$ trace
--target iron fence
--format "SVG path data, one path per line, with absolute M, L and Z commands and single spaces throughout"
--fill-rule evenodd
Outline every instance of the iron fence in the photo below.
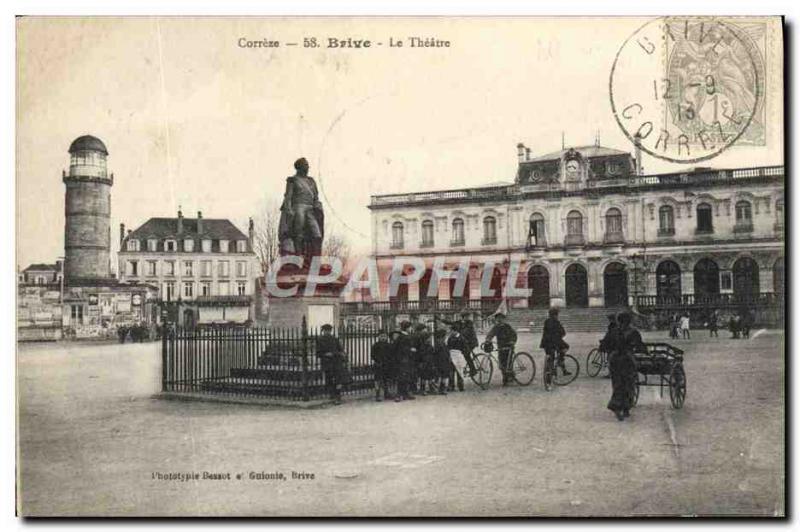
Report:
M 325 379 L 316 346 L 321 332 L 303 326 L 290 329 L 243 328 L 237 329 L 174 329 L 162 337 L 162 390 L 166 392 L 213 394 L 237 397 L 263 397 L 302 401 L 326 397 Z M 370 353 L 371 345 L 376 341 L 379 330 L 373 327 L 349 327 L 332 331 L 342 344 L 345 356 L 348 379 L 342 391 L 346 396 L 369 392 L 375 386 Z

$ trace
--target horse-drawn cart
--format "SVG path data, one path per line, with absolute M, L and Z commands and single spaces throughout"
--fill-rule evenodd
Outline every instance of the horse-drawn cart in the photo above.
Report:
M 635 405 L 638 401 L 640 386 L 659 386 L 661 395 L 663 398 L 664 387 L 668 387 L 671 401 L 673 408 L 678 409 L 682 408 L 686 395 L 686 376 L 683 364 L 683 357 L 684 351 L 666 343 L 645 343 L 647 352 L 633 353 L 637 368 L 636 381 L 633 393 L 633 404 Z

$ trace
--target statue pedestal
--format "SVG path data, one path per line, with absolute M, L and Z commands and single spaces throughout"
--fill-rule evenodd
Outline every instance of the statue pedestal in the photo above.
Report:
M 288 289 L 292 287 L 297 287 L 296 295 L 289 297 L 280 297 L 273 295 L 270 291 L 269 281 L 266 281 L 268 308 L 268 325 L 272 328 L 301 328 L 304 317 L 309 331 L 318 330 L 323 324 L 330 324 L 337 328 L 340 316 L 340 295 L 346 283 L 341 280 L 318 284 L 312 294 L 306 295 L 307 276 L 305 272 L 290 274 L 278 274 L 276 283 L 280 289 Z

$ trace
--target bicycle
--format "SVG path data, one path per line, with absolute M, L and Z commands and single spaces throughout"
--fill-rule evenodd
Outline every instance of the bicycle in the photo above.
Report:
M 556 358 L 555 351 L 545 355 L 545 362 L 543 374 L 543 380 L 546 391 L 552 390 L 553 384 L 560 386 L 565 386 L 571 383 L 577 378 L 579 371 L 579 364 L 577 359 L 563 351 L 558 351 L 558 355 Z
M 482 389 L 488 388 L 492 378 L 495 364 L 500 367 L 499 357 L 493 354 L 494 347 L 489 341 L 482 346 L 484 351 L 473 355 L 473 361 L 476 371 L 471 377 L 473 381 L 477 385 Z M 509 374 L 518 385 L 523 386 L 530 385 L 534 379 L 536 374 L 536 366 L 533 357 L 529 354 L 525 352 L 513 352 L 509 354 L 508 367 Z
M 593 348 L 587 356 L 586 363 L 586 372 L 589 377 L 597 377 L 604 368 L 608 369 L 608 354 L 599 348 Z

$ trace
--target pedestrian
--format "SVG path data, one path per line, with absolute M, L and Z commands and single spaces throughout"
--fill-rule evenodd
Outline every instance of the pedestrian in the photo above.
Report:
M 464 391 L 464 381 L 459 368 L 457 368 L 450 355 L 449 351 L 457 351 L 463 354 L 468 350 L 467 343 L 460 331 L 460 328 L 457 322 L 450 324 L 451 329 L 450 334 L 446 341 L 446 347 L 448 348 L 448 358 L 450 358 L 448 388 L 449 391 L 455 391 L 457 385 L 459 391 Z
M 434 348 L 431 342 L 431 332 L 426 328 L 419 332 L 418 349 L 418 367 L 419 391 L 420 395 L 424 395 L 437 393 L 434 382 L 435 380 L 438 384 Z
M 556 307 L 551 307 L 548 312 L 548 317 L 545 321 L 543 327 L 542 336 L 539 347 L 545 350 L 546 357 L 549 359 L 558 355 L 557 362 L 562 370 L 564 375 L 571 375 L 564 365 L 563 359 L 560 354 L 567 351 L 570 346 L 563 340 L 567 333 L 558 318 L 560 310 Z M 616 330 L 616 325 L 612 328 L 609 323 L 609 330 Z
M 670 337 L 673 339 L 678 339 L 680 334 L 680 316 L 677 312 L 672 314 L 670 325 Z
M 741 334 L 742 338 L 749 339 L 750 335 L 750 331 L 752 326 L 753 320 L 752 313 L 746 309 L 741 310 Z
M 371 347 L 371 357 L 373 364 L 375 387 L 375 401 L 381 401 L 384 399 L 388 400 L 392 398 L 390 390 L 390 370 L 392 354 L 392 347 L 389 342 L 388 335 L 385 331 L 381 331 L 376 342 Z
M 729 323 L 729 329 L 732 334 L 732 339 L 739 339 L 740 335 L 740 316 L 736 314 L 732 314 Z
M 125 343 L 125 340 L 128 333 L 128 331 L 127 327 L 121 325 L 117 328 L 117 332 L 119 339 L 119 343 L 121 344 Z
M 636 379 L 636 365 L 633 353 L 646 351 L 639 332 L 631 326 L 631 314 L 624 312 L 617 317 L 618 326 L 609 342 L 611 349 L 609 356 L 609 366 L 612 384 L 612 395 L 606 407 L 614 412 L 618 420 L 622 421 L 630 415 Z
M 400 330 L 394 345 L 394 352 L 397 371 L 397 393 L 395 396 L 395 401 L 410 400 L 416 399 L 410 392 L 413 359 L 415 354 L 415 349 L 411 335 L 411 321 L 404 320 L 400 324 Z
M 507 385 L 514 376 L 509 366 L 510 359 L 514 349 L 517 339 L 517 335 L 513 328 L 506 321 L 506 316 L 501 311 L 494 314 L 495 323 L 486 336 L 486 342 L 490 344 L 496 336 L 498 347 L 498 356 L 501 368 L 503 379 L 503 386 Z
M 682 333 L 683 339 L 690 339 L 690 318 L 687 311 L 680 317 L 680 326 Z
M 341 394 L 344 368 L 344 351 L 340 341 L 332 334 L 333 328 L 331 324 L 324 324 L 321 328 L 321 335 L 317 338 L 316 345 L 316 352 L 319 357 L 324 378 L 324 382 L 329 398 L 334 400 L 334 404 L 342 404 Z
M 708 319 L 709 338 L 714 337 L 718 338 L 718 328 L 719 324 L 718 323 L 719 318 L 718 316 L 718 312 L 715 308 L 711 313 Z
M 446 395 L 446 382 L 451 376 L 451 369 L 453 366 L 448 347 L 445 339 L 448 332 L 444 329 L 437 329 L 434 333 L 434 356 L 435 366 L 438 384 L 438 395 Z M 463 389 L 463 380 L 462 382 L 462 391 Z
M 466 361 L 470 376 L 475 375 L 476 371 L 474 364 L 473 351 L 479 344 L 473 321 L 470 318 L 470 313 L 466 311 L 462 311 L 460 320 L 451 321 L 444 319 L 440 320 L 455 329 L 464 340 L 462 349 L 460 349 Z
M 424 323 L 419 322 L 414 325 L 414 330 L 412 335 L 414 346 L 414 353 L 412 369 L 412 392 L 417 393 L 420 391 L 423 360 L 423 352 L 425 348 L 425 343 L 430 344 L 430 333 L 427 327 Z

